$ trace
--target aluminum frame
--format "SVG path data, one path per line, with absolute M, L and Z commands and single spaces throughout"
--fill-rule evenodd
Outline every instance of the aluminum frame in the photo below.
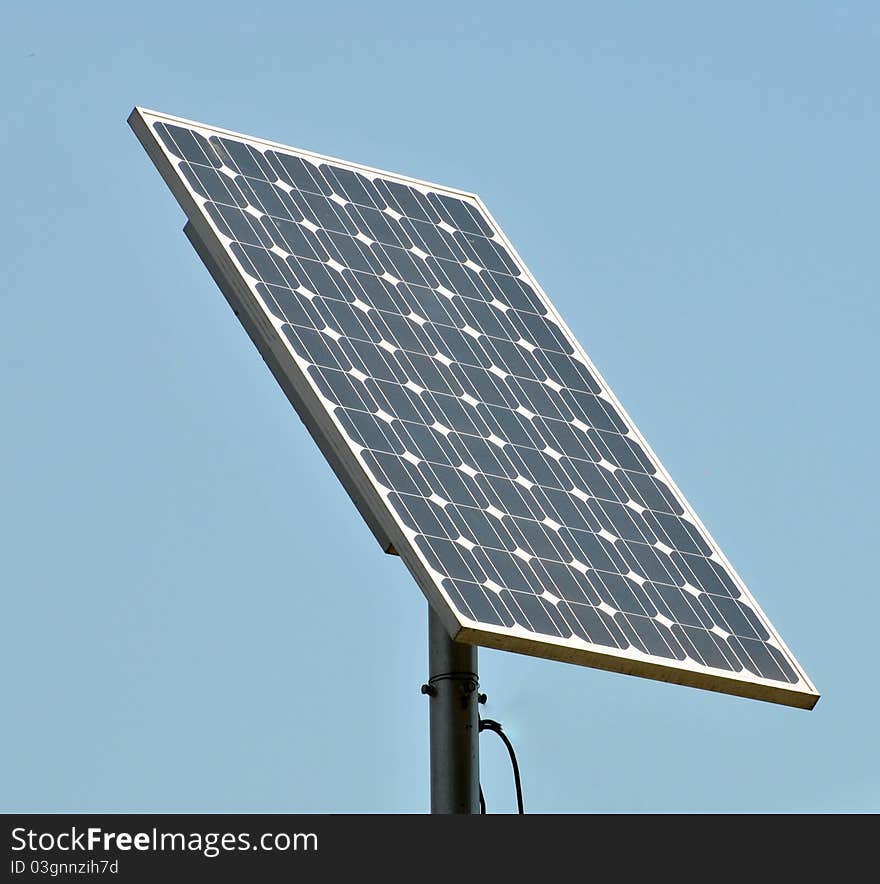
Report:
M 476 194 L 150 110 L 135 107 L 127 121 L 187 216 L 185 232 L 272 372 L 385 552 L 399 554 L 453 640 L 807 709 L 815 707 L 819 693 L 602 376 L 481 199 Z M 631 649 L 613 649 L 591 644 L 579 638 L 542 637 L 519 626 L 505 627 L 482 623 L 460 615 L 440 584 L 445 576 L 433 570 L 412 540 L 416 534 L 399 520 L 383 491 L 372 479 L 358 450 L 349 441 L 336 418 L 279 328 L 283 324 L 265 307 L 248 275 L 227 247 L 228 242 L 202 208 L 205 201 L 176 169 L 179 161 L 164 146 L 151 126 L 158 121 L 193 129 L 208 137 L 215 135 L 233 138 L 263 149 L 276 149 L 316 162 L 327 162 L 373 177 L 380 176 L 426 191 L 450 194 L 471 202 L 493 229 L 574 349 L 574 354 L 590 371 L 603 390 L 600 395 L 615 407 L 686 513 L 712 550 L 712 558 L 723 565 L 770 635 L 770 641 L 785 657 L 801 680 L 791 686 L 746 672 L 732 673 L 685 660 L 673 661 Z

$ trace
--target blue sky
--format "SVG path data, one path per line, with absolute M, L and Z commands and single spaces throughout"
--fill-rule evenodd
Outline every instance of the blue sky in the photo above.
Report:
M 399 561 L 381 552 L 183 236 L 181 212 L 124 121 L 136 104 L 479 193 L 824 696 L 812 713 L 494 651 L 480 651 L 481 686 L 519 754 L 527 811 L 880 811 L 874 664 L 880 608 L 873 563 L 878 548 L 876 446 L 878 111 L 880 12 L 868 3 L 610 4 L 217 3 L 11 4 L 0 41 L 5 211 L 0 218 L 5 257 L 0 370 L 0 566 L 4 726 L 0 732 L 1 809 L 11 811 L 423 812 L 428 806 L 426 602 Z M 483 736 L 482 781 L 491 812 L 516 807 L 504 746 Z

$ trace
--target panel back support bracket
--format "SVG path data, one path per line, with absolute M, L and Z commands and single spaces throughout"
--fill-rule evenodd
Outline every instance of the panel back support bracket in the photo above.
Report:
M 217 259 L 192 221 L 188 220 L 183 228 L 183 232 L 215 282 L 303 423 L 329 464 L 384 552 L 391 555 L 398 555 L 391 540 L 383 530 L 379 521 L 371 511 L 366 501 L 349 477 L 329 440 L 311 417 L 293 386 L 288 380 L 272 350 L 264 344 L 266 339 L 258 330 L 257 322 L 248 306 L 229 283 L 229 275 L 222 272 Z

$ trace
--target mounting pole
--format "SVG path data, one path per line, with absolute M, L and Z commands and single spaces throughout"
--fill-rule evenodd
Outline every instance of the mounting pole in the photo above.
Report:
M 429 605 L 429 682 L 421 688 L 430 700 L 430 756 L 431 812 L 435 814 L 479 814 L 479 740 L 477 653 L 475 646 L 454 642 L 441 621 Z

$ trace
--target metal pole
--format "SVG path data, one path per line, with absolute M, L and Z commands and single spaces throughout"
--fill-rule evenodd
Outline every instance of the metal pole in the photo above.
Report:
M 431 812 L 437 814 L 479 814 L 479 741 L 477 651 L 475 646 L 453 642 L 441 621 L 429 606 L 429 682 L 422 688 L 430 700 L 430 752 Z

